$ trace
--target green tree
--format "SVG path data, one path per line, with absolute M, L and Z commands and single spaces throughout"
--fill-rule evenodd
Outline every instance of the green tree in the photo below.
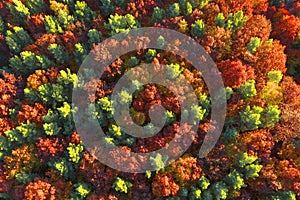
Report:
M 10 144 L 9 139 L 8 141 L 7 137 L 5 137 L 1 135 L 0 136 L 0 160 L 3 161 L 4 157 L 5 156 L 9 153 L 8 152 Z
M 238 12 L 234 14 L 232 13 L 229 14 L 226 21 L 225 25 L 225 29 L 230 29 L 234 31 L 235 31 L 242 26 L 244 22 L 246 22 L 248 18 L 246 17 L 248 16 L 244 16 L 243 11 L 238 11 Z
M 259 173 L 261 170 L 263 166 L 261 165 L 255 164 L 251 164 L 245 167 L 245 171 L 244 173 L 246 178 L 252 178 L 259 177 Z
M 166 12 L 169 17 L 178 17 L 180 14 L 180 7 L 178 3 L 175 3 L 173 4 L 168 7 Z
M 242 97 L 243 98 L 250 98 L 256 95 L 257 93 L 255 86 L 255 80 L 250 80 L 239 87 L 237 91 L 238 91 L 238 92 Z
M 24 51 L 20 53 L 20 56 L 15 55 L 14 57 L 10 58 L 9 63 L 9 65 L 14 73 L 19 73 L 23 75 L 28 75 L 32 73 L 37 69 L 47 69 L 54 65 L 54 64 L 50 59 L 45 56 L 41 55 L 43 56 L 36 55 L 35 53 L 28 51 Z
M 290 191 L 279 190 L 275 195 L 271 196 L 271 198 L 267 198 L 267 200 L 284 200 L 282 199 L 287 200 L 296 200 L 296 196 L 294 192 Z
M 151 63 L 149 62 L 153 62 L 151 61 L 156 57 L 157 53 L 155 49 L 149 49 L 146 54 L 145 57 L 146 62 Z
M 214 19 L 215 22 L 217 26 L 221 27 L 225 27 L 225 18 L 223 13 L 219 13 Z
M 163 36 L 159 36 L 157 39 L 157 46 L 162 49 L 166 47 L 167 43 L 164 37 Z
M 204 21 L 202 20 L 199 20 L 195 21 L 195 23 L 191 25 L 191 35 L 194 37 L 201 38 L 205 32 L 205 26 L 206 28 Z
M 14 28 L 13 26 L 13 31 L 9 30 L 7 30 L 6 35 L 6 42 L 10 50 L 15 54 L 16 54 L 20 53 L 25 46 L 29 44 L 33 43 L 33 41 L 29 34 L 21 27 L 15 26 Z
M 19 0 L 13 0 L 13 4 L 9 4 L 9 2 L 7 5 L 9 9 L 12 16 L 14 22 L 20 25 L 24 25 L 25 22 L 27 18 L 30 14 L 29 9 Z
M 74 17 L 72 15 L 68 15 L 70 14 L 65 10 L 59 10 L 58 13 L 56 20 L 60 26 L 63 30 L 67 30 L 70 25 L 71 24 L 75 21 Z
M 52 53 L 56 61 L 61 64 L 67 63 L 70 59 L 68 54 L 64 48 L 64 47 L 55 43 L 53 43 L 48 46 L 48 50 Z
M 152 15 L 151 22 L 152 24 L 161 22 L 165 16 L 165 10 L 162 9 L 158 7 L 155 7 L 153 12 Z
M 80 144 L 69 143 L 68 147 L 67 148 L 68 153 L 69 157 L 69 161 L 71 161 L 75 163 L 78 163 L 82 157 L 82 152 L 84 148 L 82 144 L 82 142 L 78 143 Z
M 75 178 L 75 174 L 73 164 L 68 161 L 64 158 L 61 157 L 61 158 L 56 159 L 47 163 L 49 167 L 51 167 L 66 179 L 69 180 L 71 180 Z
M 48 33 L 52 33 L 56 34 L 60 33 L 64 33 L 64 32 L 62 28 L 58 22 L 56 18 L 56 17 L 50 15 L 46 15 L 45 18 L 45 28 L 47 32 Z
M 223 134 L 223 139 L 224 137 L 225 141 L 230 142 L 234 141 L 238 135 L 238 131 L 235 127 L 231 126 L 227 126 Z
M 109 22 L 104 25 L 107 30 L 109 31 L 111 36 L 120 33 L 127 33 L 132 29 L 141 27 L 138 21 L 136 20 L 134 16 L 130 14 L 126 14 L 125 16 L 121 16 L 121 15 L 116 14 L 114 15 L 110 15 L 110 17 L 108 20 Z
M 77 19 L 87 23 L 89 23 L 98 16 L 97 15 L 97 14 L 89 8 L 87 4 L 85 3 L 87 2 L 81 1 L 76 1 L 75 6 L 75 15 L 77 18 Z
M 44 123 L 43 126 L 44 131 L 46 135 L 52 136 L 55 135 L 59 135 L 59 134 L 62 129 L 59 125 L 59 124 L 55 122 L 51 122 L 49 123 Z
M 224 179 L 225 183 L 231 187 L 231 189 L 235 190 L 239 190 L 243 187 L 246 187 L 246 184 L 244 182 L 243 175 L 238 172 L 237 170 L 233 169 Z
M 113 14 L 115 10 L 115 6 L 114 6 L 112 1 L 110 0 L 101 0 L 102 4 L 102 6 L 100 8 L 101 14 L 102 14 L 107 17 L 112 14 Z
M 139 64 L 139 60 L 134 56 L 130 57 L 129 61 L 129 65 L 130 67 L 134 67 L 138 65 Z
M 76 64 L 81 65 L 83 61 L 86 57 L 88 54 L 88 52 L 85 46 L 80 43 L 76 43 L 75 46 L 75 51 L 73 52 L 73 56 L 74 54 Z
M 262 42 L 260 38 L 258 37 L 253 37 L 249 40 L 251 41 L 247 44 L 247 48 L 252 54 L 256 52 L 257 48 L 259 48 L 262 44 Z
M 225 88 L 226 92 L 226 99 L 229 100 L 234 93 L 233 89 L 231 87 L 227 87 Z
M 261 120 L 261 113 L 263 112 L 263 108 L 256 106 L 254 106 L 251 110 L 250 106 L 247 106 L 244 110 L 239 113 L 239 118 L 240 116 L 241 123 L 240 127 L 242 131 L 247 131 L 256 129 L 262 124 L 260 118 Z
M 268 72 L 267 76 L 269 81 L 275 81 L 273 82 L 278 83 L 282 80 L 283 76 L 282 72 L 278 70 L 274 71 L 272 71 Z
M 200 5 L 200 1 L 203 2 L 203 0 L 189 0 L 190 4 L 191 4 L 193 9 L 198 7 Z
M 43 1 L 45 0 L 26 0 L 25 3 L 26 7 L 28 8 L 30 13 L 32 14 L 36 14 L 45 12 L 47 8 L 47 6 L 45 2 Z
M 206 112 L 206 110 L 201 107 L 203 106 L 196 105 L 192 105 L 189 112 L 190 121 L 193 122 L 194 126 L 198 120 L 199 122 L 204 119 L 204 116 Z
M 196 187 L 194 187 L 192 185 L 191 190 L 189 197 L 190 200 L 200 200 L 201 198 L 202 191 L 198 188 Z
M 280 121 L 280 116 L 281 112 L 278 106 L 276 105 L 271 105 L 265 109 L 261 115 L 261 122 L 262 122 L 261 126 L 265 128 L 268 127 L 273 127 L 275 124 L 276 123 Z
M 37 129 L 35 124 L 33 123 L 27 122 L 26 124 L 22 124 L 13 129 L 9 130 L 5 132 L 4 133 L 10 143 L 15 142 L 18 144 L 21 144 L 25 142 L 34 142 L 37 136 L 41 134 L 40 133 Z
M 156 172 L 160 172 L 159 171 L 164 169 L 165 167 L 165 163 L 167 159 L 167 157 L 163 158 L 163 157 L 159 152 L 158 154 L 157 152 L 156 157 L 152 157 L 152 156 L 150 157 L 151 165 L 155 167 L 156 168 Z
M 259 176 L 258 172 L 259 173 L 263 166 L 261 165 L 259 165 L 259 158 L 255 156 L 249 155 L 246 153 L 242 153 L 234 157 L 234 165 L 238 170 L 240 173 L 244 174 L 246 178 L 254 178 Z
M 17 183 L 22 184 L 26 184 L 34 180 L 34 179 L 37 175 L 36 174 L 32 174 L 27 172 L 21 172 L 15 175 L 15 176 Z
M 205 7 L 211 0 L 200 0 L 200 4 L 199 8 L 201 9 Z
M 80 200 L 85 198 L 91 191 L 91 190 L 87 183 L 83 182 L 79 182 L 79 183 L 74 184 L 74 188 L 75 188 L 73 192 L 71 194 L 71 200 Z
M 179 5 L 181 13 L 185 16 L 186 16 L 190 15 L 193 11 L 193 8 L 190 2 L 186 0 L 179 0 Z
M 126 193 L 127 195 L 128 191 L 128 189 L 133 185 L 130 182 L 126 181 L 125 181 L 122 179 L 118 177 L 117 177 L 113 185 L 113 188 L 118 192 Z
M 208 188 L 210 184 L 209 178 L 208 180 L 205 176 L 203 176 L 197 181 L 197 185 L 203 190 L 209 189 Z
M 171 79 L 175 79 L 176 78 L 182 73 L 183 69 L 178 63 L 174 64 L 172 63 L 173 64 L 166 65 L 166 77 Z
M 6 22 L 4 22 L 2 17 L 0 15 L 0 34 L 5 34 L 7 29 L 7 25 Z
M 102 41 L 103 37 L 101 32 L 95 29 L 91 29 L 89 30 L 87 35 L 89 39 L 88 41 L 90 48 L 91 46 L 92 48 L 93 44 L 98 44 Z
M 223 182 L 217 182 L 213 184 L 211 188 L 213 195 L 217 200 L 226 199 L 228 194 L 228 189 L 225 183 Z

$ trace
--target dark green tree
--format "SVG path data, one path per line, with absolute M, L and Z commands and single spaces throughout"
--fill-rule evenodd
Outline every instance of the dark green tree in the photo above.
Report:
M 178 3 L 173 3 L 175 4 L 170 5 L 168 8 L 166 12 L 169 17 L 176 17 L 180 15 L 180 7 Z
M 151 22 L 152 24 L 157 23 L 162 21 L 162 20 L 165 16 L 165 10 L 162 9 L 158 7 L 155 7 L 152 15 Z
M 191 25 L 191 35 L 194 37 L 201 38 L 205 32 L 205 24 L 203 20 L 199 20 L 195 21 L 195 23 Z
M 6 35 L 6 42 L 10 49 L 14 54 L 16 54 L 20 53 L 25 46 L 29 44 L 33 43 L 33 41 L 29 34 L 28 34 L 26 30 L 25 30 L 21 27 L 15 26 L 11 32 L 11 30 L 7 30 Z
M 19 0 L 13 0 L 13 4 L 7 4 L 8 8 L 9 8 L 10 12 L 12 15 L 13 22 L 14 22 L 20 25 L 24 25 L 27 18 L 30 14 L 30 12 L 28 8 Z
M 45 12 L 47 8 L 47 4 L 43 1 L 45 0 L 26 0 L 25 3 L 26 7 L 28 8 L 30 13 L 32 14 L 36 14 Z

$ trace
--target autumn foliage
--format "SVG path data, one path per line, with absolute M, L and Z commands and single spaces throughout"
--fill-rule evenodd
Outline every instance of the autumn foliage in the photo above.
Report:
M 0 199 L 28 200 L 55 199 L 119 200 L 128 199 L 138 200 L 165 199 L 266 199 L 295 200 L 300 198 L 300 28 L 300 1 L 266 0 L 129 0 L 5 0 L 0 2 Z M 96 62 L 107 62 L 111 57 L 111 52 L 97 44 L 119 33 L 127 33 L 131 30 L 139 27 L 158 27 L 172 29 L 188 36 L 200 44 L 213 60 L 223 80 L 227 103 L 225 123 L 220 137 L 211 152 L 201 159 L 198 154 L 207 132 L 216 127 L 210 126 L 212 111 L 212 100 L 202 73 L 186 59 L 175 53 L 182 51 L 182 40 L 167 41 L 163 34 L 154 42 L 167 51 L 156 49 L 146 49 L 144 45 L 153 42 L 151 36 L 131 37 L 139 48 L 116 59 L 103 68 L 103 76 L 84 82 L 77 73 L 86 56 L 91 52 Z M 187 130 L 191 125 L 183 120 L 194 119 L 193 123 L 200 122 L 195 131 L 191 130 L 185 133 L 192 143 L 177 160 L 159 153 L 149 159 L 156 170 L 143 173 L 128 173 L 116 170 L 100 162 L 86 146 L 75 126 L 73 113 L 93 112 L 91 118 L 98 121 L 105 135 L 105 146 L 119 146 L 125 156 L 120 156 L 117 151 L 112 151 L 106 156 L 131 170 L 144 165 L 146 161 L 142 156 L 128 160 L 126 156 L 132 153 L 150 153 L 169 146 L 171 141 L 177 142 L 182 130 Z M 134 77 L 141 77 L 145 80 L 154 75 L 146 72 L 139 64 L 154 64 L 154 72 L 160 75 L 162 66 L 166 65 L 165 79 L 175 79 L 182 75 L 195 92 L 198 103 L 185 110 L 173 90 L 183 93 L 188 89 L 182 84 L 168 88 L 154 83 L 141 84 L 138 80 L 131 80 L 136 92 L 130 95 L 125 84 L 116 101 L 129 105 L 129 118 L 124 119 L 127 124 L 135 123 L 148 131 L 150 137 L 142 138 L 134 137 L 116 122 L 113 115 L 120 110 L 113 108 L 113 92 L 120 78 L 129 70 L 134 69 Z M 72 90 L 78 87 L 83 94 L 88 93 L 86 100 L 90 106 L 84 112 L 72 104 Z M 166 122 L 160 130 L 151 119 L 150 109 L 156 105 L 164 107 L 164 118 Z M 129 47 L 130 41 L 115 38 L 107 46 L 116 52 Z M 188 143 L 188 139 L 170 151 L 173 157 Z M 94 69 L 87 69 L 86 76 L 95 75 Z M 182 98 L 190 102 L 190 96 Z M 165 161 L 170 161 L 168 166 Z

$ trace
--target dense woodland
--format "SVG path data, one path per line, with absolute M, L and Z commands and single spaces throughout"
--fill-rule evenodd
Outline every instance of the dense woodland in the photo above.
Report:
M 0 6 L 0 199 L 106 199 L 110 200 L 123 199 L 147 200 L 154 199 L 218 199 L 241 199 L 292 200 L 300 199 L 300 1 L 267 0 L 83 0 L 1 0 Z M 86 150 L 73 124 L 72 90 L 78 79 L 76 73 L 83 60 L 94 47 L 106 38 L 139 27 L 164 27 L 184 33 L 199 42 L 213 59 L 222 75 L 226 89 L 227 105 L 226 122 L 217 145 L 205 158 L 198 158 L 198 152 L 207 131 L 210 120 L 210 98 L 201 73 L 183 59 L 161 50 L 145 49 L 127 54 L 116 60 L 106 68 L 101 80 L 92 80 L 81 85 L 84 90 L 88 91 L 96 87 L 96 94 L 89 97 L 90 102 L 95 103 L 98 110 L 95 114 L 107 136 L 107 143 L 119 145 L 126 151 L 149 152 L 165 147 L 179 128 L 180 105 L 173 94 L 155 84 L 147 84 L 131 98 L 125 91 L 120 94 L 120 101 L 131 102 L 130 113 L 135 122 L 142 126 L 151 126 L 148 114 L 149 108 L 155 104 L 164 105 L 168 123 L 155 136 L 144 139 L 132 137 L 122 131 L 113 120 L 110 97 L 115 84 L 125 71 L 144 63 L 165 64 L 173 78 L 182 73 L 195 90 L 200 103 L 189 113 L 199 118 L 200 124 L 192 146 L 177 160 L 168 166 L 164 166 L 164 155 L 153 158 L 153 165 L 158 166 L 158 171 L 143 173 L 126 173 L 109 168 L 98 161 Z M 165 42 L 162 36 L 157 42 L 163 46 Z

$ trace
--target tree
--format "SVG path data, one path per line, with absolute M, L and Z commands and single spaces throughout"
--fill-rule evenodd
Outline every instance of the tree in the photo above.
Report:
M 207 188 L 210 186 L 210 182 L 209 179 L 208 179 L 204 176 L 203 176 L 197 181 L 197 185 L 203 190 L 209 189 Z
M 145 57 L 145 61 L 149 63 L 153 61 L 152 60 L 156 57 L 157 53 L 155 49 L 149 49 L 146 54 Z
M 34 72 L 35 70 L 40 69 L 47 69 L 54 65 L 53 64 L 51 60 L 45 56 L 44 55 L 40 56 L 30 51 L 22 51 L 19 56 L 16 55 L 9 60 L 10 66 L 13 72 L 22 74 L 23 75 L 28 75 Z
M 274 127 L 275 123 L 279 122 L 280 118 L 281 111 L 277 105 L 271 105 L 268 107 L 262 112 L 261 117 L 261 122 L 262 122 L 261 126 L 264 127 Z
M 224 178 L 225 183 L 226 183 L 232 188 L 230 189 L 236 190 L 240 190 L 241 188 L 246 186 L 246 184 L 244 182 L 243 175 L 239 173 L 239 172 L 234 169 Z
M 224 199 L 226 199 L 228 194 L 228 189 L 225 183 L 223 182 L 217 182 L 213 184 L 211 188 L 213 194 L 215 198 L 215 199 L 219 200 Z
M 5 23 L 3 19 L 0 15 L 0 34 L 5 34 L 6 30 L 7 30 L 7 26 L 6 21 Z
M 68 147 L 67 148 L 68 153 L 69 157 L 69 161 L 71 161 L 75 163 L 78 163 L 80 160 L 82 156 L 82 152 L 84 148 L 82 144 L 82 143 L 77 144 L 77 145 L 73 143 L 69 143 Z
M 287 70 L 286 65 L 286 60 L 287 58 L 285 53 L 284 52 L 285 47 L 278 42 L 280 41 L 275 40 L 271 43 L 265 43 L 260 46 L 254 54 L 254 55 L 257 59 L 253 67 L 255 71 L 258 76 L 264 77 L 266 76 L 268 72 L 273 71 L 279 70 L 280 71 L 284 74 Z
M 32 14 L 36 14 L 43 13 L 45 10 L 46 12 L 47 7 L 46 2 L 45 4 L 44 0 L 26 0 L 25 3 L 26 7 L 28 8 L 30 13 Z
M 240 127 L 242 131 L 254 130 L 255 129 L 259 128 L 259 126 L 263 123 L 260 121 L 261 117 L 261 113 L 263 112 L 263 108 L 256 106 L 254 106 L 251 110 L 250 106 L 247 106 L 244 110 L 239 113 L 239 118 L 240 116 L 241 123 Z
M 46 15 L 45 18 L 45 28 L 48 34 L 49 33 L 56 33 L 54 34 L 62 33 L 64 32 L 62 28 L 58 22 L 56 18 L 56 17 L 50 15 Z
M 112 1 L 110 0 L 101 0 L 102 4 L 102 6 L 100 8 L 101 14 L 102 14 L 107 17 L 108 16 L 112 14 L 113 14 L 113 13 L 115 10 L 115 6 L 114 6 Z M 117 5 L 119 5 L 118 3 Z
M 14 22 L 20 25 L 24 25 L 24 23 L 29 15 L 30 15 L 29 9 L 19 0 L 13 0 L 13 4 L 7 4 L 7 5 L 9 9 L 11 14 L 12 14 L 13 20 Z
M 234 127 L 230 126 L 227 126 L 224 132 L 223 133 L 223 137 L 225 141 L 230 142 L 234 141 L 238 135 L 238 130 Z
M 187 16 L 191 14 L 193 10 L 192 6 L 190 2 L 186 0 L 179 0 L 179 5 L 181 13 L 185 16 Z
M 174 179 L 171 174 L 169 174 L 164 172 L 162 173 L 157 173 L 154 178 L 152 182 L 152 193 L 157 197 L 166 197 L 171 195 L 175 195 L 179 190 L 180 188 L 174 180 Z
M 227 17 L 225 25 L 225 29 L 232 29 L 234 31 L 238 30 L 244 23 L 244 21 L 245 23 L 248 19 L 246 15 L 245 17 L 243 11 L 238 11 L 238 12 L 234 14 L 232 13 L 230 13 Z
M 23 144 L 23 145 L 12 150 L 11 149 L 11 154 L 4 157 L 5 169 L 7 173 L 8 179 L 12 178 L 17 174 L 21 172 L 36 172 L 39 170 L 40 164 L 39 160 L 36 156 L 35 153 L 36 149 L 32 143 L 30 144 Z
M 224 60 L 216 64 L 222 74 L 223 79 L 224 81 L 224 85 L 235 89 L 241 87 L 241 85 L 246 83 L 248 81 L 255 78 L 255 76 L 254 71 L 252 67 L 245 64 L 239 59 L 234 59 L 236 60 Z
M 217 26 L 221 27 L 225 27 L 225 18 L 223 13 L 219 13 L 214 19 L 215 22 Z
M 59 10 L 58 13 L 56 20 L 61 28 L 64 30 L 67 30 L 69 28 L 70 24 L 72 24 L 75 20 L 73 16 L 71 15 L 69 15 L 68 11 L 64 10 Z
M 165 10 L 162 9 L 158 7 L 155 7 L 153 12 L 152 15 L 151 22 L 152 24 L 161 22 L 165 16 Z
M 258 47 L 261 46 L 262 43 L 260 38 L 258 37 L 252 37 L 250 40 L 250 41 L 247 45 L 248 50 L 252 53 L 255 53 Z
M 37 177 L 37 178 L 34 179 L 34 181 L 27 184 L 25 192 L 24 192 L 26 199 L 47 199 L 45 198 L 51 199 L 55 199 L 55 192 L 56 188 L 52 186 L 49 182 L 49 181 L 41 179 Z
M 272 200 L 279 200 L 283 199 L 288 200 L 296 200 L 296 196 L 294 192 L 290 191 L 279 190 L 276 194 L 271 196 L 272 197 L 267 199 Z
M 126 181 L 125 181 L 122 179 L 118 177 L 117 177 L 113 185 L 113 187 L 116 191 L 126 193 L 128 193 L 128 189 L 133 185 L 130 182 Z
M 283 76 L 282 72 L 277 70 L 276 71 L 272 71 L 268 72 L 267 76 L 270 82 L 271 81 L 275 81 L 273 82 L 278 83 L 282 80 Z
M 75 191 L 74 190 L 71 194 L 71 199 L 74 200 L 79 200 L 84 198 L 88 196 L 87 195 L 91 192 L 91 190 L 87 183 L 81 182 L 78 183 L 74 185 Z
M 178 3 L 175 3 L 171 5 L 167 8 L 166 12 L 169 17 L 178 17 L 180 14 L 180 7 Z
M 247 82 L 239 87 L 237 91 L 238 91 L 238 92 L 242 97 L 243 98 L 249 98 L 253 97 L 258 94 L 257 93 L 255 86 L 255 80 L 251 80 Z
M 258 172 L 259 173 L 263 166 L 257 163 L 260 161 L 258 157 L 250 155 L 249 155 L 246 153 L 242 153 L 234 157 L 234 165 L 238 170 L 241 173 L 245 175 L 245 178 L 254 178 L 259 176 Z
M 201 175 L 202 170 L 197 164 L 197 159 L 190 155 L 187 154 L 185 155 L 169 165 L 166 170 L 168 172 L 172 173 L 173 177 L 175 178 L 176 182 L 179 186 L 184 187 L 190 184 L 191 183 L 198 181 Z M 208 183 L 204 183 L 204 185 L 206 184 Z M 205 180 L 204 180 L 202 181 L 207 181 Z
M 94 44 L 98 44 L 102 41 L 103 37 L 101 32 L 95 29 L 91 29 L 89 30 L 87 35 L 89 39 L 88 42 L 90 46 L 90 49 L 93 45 Z
M 81 65 L 83 61 L 86 57 L 88 54 L 88 52 L 85 46 L 80 43 L 76 43 L 75 45 L 75 49 L 73 53 L 73 55 L 75 58 L 76 64 L 77 64 Z
M 77 18 L 77 19 L 87 23 L 89 23 L 94 19 L 96 18 L 97 14 L 89 8 L 87 4 L 85 3 L 87 2 L 81 1 L 76 1 L 75 8 L 75 15 Z
M 109 23 L 105 23 L 105 28 L 109 31 L 111 36 L 120 33 L 127 33 L 132 29 L 140 27 L 140 25 L 133 15 L 129 14 L 124 15 L 126 16 L 120 16 L 122 15 L 114 14 L 116 15 L 111 15 L 109 19 L 108 18 Z
M 201 38 L 203 35 L 205 31 L 205 26 L 206 28 L 204 21 L 202 20 L 198 20 L 196 21 L 195 22 L 195 23 L 191 25 L 191 35 L 194 37 Z
M 6 35 L 6 42 L 12 52 L 16 54 L 20 53 L 25 46 L 29 44 L 33 43 L 33 41 L 32 39 L 26 31 L 21 27 L 15 26 L 14 28 L 13 26 L 13 31 L 7 30 Z
M 16 142 L 17 144 L 21 144 L 25 142 L 34 142 L 37 136 L 41 134 L 40 133 L 34 123 L 27 122 L 26 124 L 22 124 L 11 130 L 9 130 L 3 133 L 6 135 L 6 136 L 9 142 L 12 143 Z
M 63 64 L 68 62 L 70 58 L 69 57 L 68 53 L 65 51 L 64 47 L 55 43 L 53 43 L 48 46 L 48 50 L 52 53 L 54 57 L 57 62 Z
M 173 64 L 166 65 L 166 77 L 171 79 L 175 79 L 176 78 L 182 73 L 183 69 L 178 63 L 175 64 L 171 63 Z
M 62 157 L 59 158 L 54 160 L 47 163 L 49 167 L 51 167 L 52 168 L 66 179 L 68 180 L 76 178 L 75 177 L 74 168 L 72 164 L 64 158 Z

